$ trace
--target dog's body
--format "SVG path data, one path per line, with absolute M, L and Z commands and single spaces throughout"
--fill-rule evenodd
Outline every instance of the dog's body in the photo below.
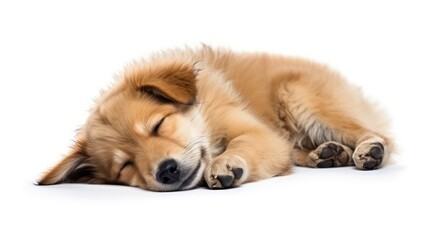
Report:
M 360 90 L 346 82 L 337 74 L 322 66 L 302 60 L 264 54 L 240 54 L 204 47 L 197 50 L 176 50 L 157 55 L 150 61 L 137 63 L 127 68 L 115 86 L 103 94 L 77 137 L 76 143 L 71 152 L 60 163 L 41 178 L 40 184 L 54 184 L 64 182 L 119 183 L 157 191 L 181 190 L 192 188 L 204 178 L 209 188 L 225 188 L 270 177 L 287 174 L 292 164 L 311 167 L 331 167 L 355 165 L 359 169 L 376 169 L 387 160 L 392 148 L 391 140 L 387 136 L 387 122 L 374 106 L 363 98 Z

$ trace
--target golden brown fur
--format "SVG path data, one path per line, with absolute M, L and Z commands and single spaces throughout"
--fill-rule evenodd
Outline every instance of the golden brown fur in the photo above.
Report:
M 195 187 L 203 178 L 209 188 L 224 188 L 288 173 L 292 164 L 311 167 L 329 167 L 355 165 L 359 169 L 376 169 L 387 160 L 392 147 L 386 132 L 386 122 L 376 108 L 364 99 L 359 89 L 349 84 L 336 73 L 323 66 L 307 61 L 266 54 L 236 53 L 204 47 L 197 50 L 175 50 L 156 55 L 151 60 L 134 64 L 126 69 L 115 86 L 103 94 L 94 108 L 87 122 L 80 132 L 71 153 L 41 178 L 40 184 L 55 184 L 63 182 L 106 183 L 119 183 L 157 191 L 181 190 Z

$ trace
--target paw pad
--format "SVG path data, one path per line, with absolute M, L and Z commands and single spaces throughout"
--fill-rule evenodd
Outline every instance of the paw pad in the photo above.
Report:
M 351 158 L 352 150 L 348 147 L 335 142 L 328 142 L 321 145 L 316 149 L 309 154 L 308 162 L 309 166 L 314 167 L 321 168 L 325 168 L 352 165 Z
M 226 175 L 221 175 L 217 177 L 217 178 L 222 185 L 222 186 L 226 188 L 231 186 L 233 182 L 234 178 L 232 176 Z
M 237 186 L 242 182 L 244 174 L 244 168 L 240 166 L 242 166 L 241 161 L 236 161 L 229 159 L 226 163 L 223 159 L 219 159 L 212 164 L 206 169 L 205 178 L 207 184 L 209 188 L 228 188 L 232 187 Z
M 327 161 L 323 161 L 317 164 L 317 167 L 320 168 L 324 168 L 333 167 L 334 163 L 333 160 L 325 160 Z
M 238 180 L 242 177 L 243 173 L 244 172 L 242 168 L 233 168 L 232 171 L 235 179 Z
M 384 156 L 384 145 L 379 142 L 372 142 L 368 141 L 360 144 L 355 151 L 354 155 L 353 153 L 353 158 L 356 166 L 360 169 L 368 170 L 372 170 L 378 168 L 381 164 L 383 160 Z

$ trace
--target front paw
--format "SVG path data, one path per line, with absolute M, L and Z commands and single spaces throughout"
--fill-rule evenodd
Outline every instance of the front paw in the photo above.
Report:
M 205 173 L 205 179 L 207 184 L 209 188 L 215 189 L 224 188 L 228 188 L 238 186 L 247 179 L 247 169 L 245 165 L 245 161 L 240 157 L 236 156 L 230 157 L 220 157 L 213 159 L 212 163 L 206 168 Z

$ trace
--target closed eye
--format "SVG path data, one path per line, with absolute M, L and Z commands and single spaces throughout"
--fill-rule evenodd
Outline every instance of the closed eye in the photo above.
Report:
M 164 121 L 166 117 L 163 118 L 158 122 L 157 123 L 153 128 L 151 133 L 153 133 L 151 134 L 155 136 L 159 135 L 159 131 L 161 127 L 161 126 Z
M 132 165 L 133 164 L 131 160 L 128 160 L 121 166 L 120 171 L 121 171 L 128 166 Z
M 117 179 L 119 179 L 121 175 L 121 172 L 127 167 L 133 165 L 133 162 L 130 160 L 126 160 L 128 161 L 124 162 L 120 169 L 118 173 Z

